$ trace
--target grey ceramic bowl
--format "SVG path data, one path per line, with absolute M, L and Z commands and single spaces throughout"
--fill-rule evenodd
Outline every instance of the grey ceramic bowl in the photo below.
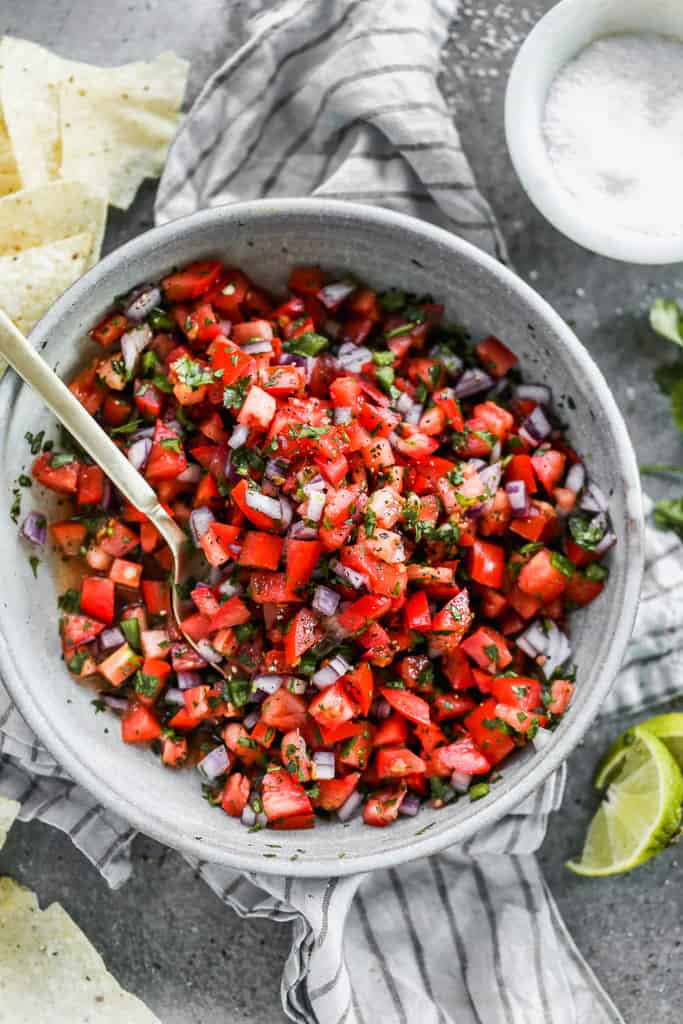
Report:
M 114 297 L 195 258 L 214 254 L 245 269 L 257 282 L 281 291 L 291 265 L 317 263 L 333 273 L 351 271 L 377 288 L 399 285 L 419 293 L 429 292 L 445 303 L 448 316 L 467 324 L 475 336 L 496 333 L 519 355 L 527 380 L 551 384 L 558 410 L 566 415 L 575 447 L 585 455 L 590 473 L 610 497 L 610 509 L 619 542 L 611 555 L 611 576 L 605 593 L 586 611 L 573 617 L 572 634 L 579 671 L 575 700 L 550 744 L 541 752 L 525 751 L 511 761 L 488 797 L 473 804 L 465 799 L 441 811 L 425 808 L 417 819 L 403 818 L 385 830 L 366 828 L 358 818 L 347 825 L 321 822 L 307 832 L 252 833 L 202 800 L 198 773 L 165 771 L 151 752 L 122 744 L 114 716 L 93 713 L 91 690 L 74 683 L 61 662 L 57 634 L 56 595 L 67 585 L 59 565 L 41 565 L 35 582 L 26 550 L 6 512 L 0 519 L 3 582 L 0 627 L 0 672 L 28 723 L 67 771 L 101 800 L 143 832 L 194 856 L 244 869 L 299 876 L 341 875 L 397 864 L 466 840 L 510 811 L 564 761 L 596 716 L 623 656 L 635 614 L 642 567 L 642 512 L 637 467 L 624 423 L 602 375 L 570 329 L 544 300 L 512 273 L 474 247 L 441 230 L 388 211 L 333 201 L 259 201 L 204 212 L 146 233 L 104 259 L 52 306 L 31 337 L 51 366 L 68 378 L 83 361 L 87 347 L 86 330 L 106 312 Z M 54 424 L 31 392 L 9 372 L 0 386 L 1 475 L 6 504 L 15 480 L 31 461 L 24 434 L 43 428 L 54 437 Z M 42 499 L 35 488 L 24 492 L 24 511 Z M 275 837 L 281 847 L 268 847 Z

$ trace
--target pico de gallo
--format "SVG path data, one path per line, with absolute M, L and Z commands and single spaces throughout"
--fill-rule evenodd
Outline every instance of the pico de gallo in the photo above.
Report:
M 600 562 L 615 541 L 603 492 L 591 481 L 552 410 L 547 386 L 522 382 L 514 352 L 493 335 L 474 344 L 431 297 L 371 289 L 349 278 L 326 282 L 318 266 L 292 269 L 285 301 L 278 301 L 240 271 L 208 258 L 135 290 L 89 332 L 101 350 L 68 386 L 154 488 L 165 508 L 185 530 L 199 570 L 181 590 L 186 610 L 179 630 L 171 613 L 170 553 L 149 521 L 117 493 L 99 468 L 72 445 L 33 444 L 33 479 L 67 499 L 68 512 L 49 524 L 49 537 L 62 557 L 77 568 L 79 583 L 60 596 L 62 657 L 76 679 L 94 678 L 101 692 L 96 705 L 118 711 L 123 742 L 150 745 L 168 768 L 197 767 L 207 799 L 250 828 L 308 829 L 318 814 L 344 822 L 361 809 L 365 824 L 382 827 L 429 804 L 484 797 L 514 749 L 547 738 L 570 704 L 575 685 L 566 615 L 599 597 L 609 571 Z M 46 543 L 48 523 L 34 510 L 21 529 L 33 544 Z

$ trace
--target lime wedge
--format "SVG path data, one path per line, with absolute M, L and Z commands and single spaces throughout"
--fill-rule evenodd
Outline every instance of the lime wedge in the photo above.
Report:
M 567 867 L 575 873 L 592 877 L 621 873 L 632 869 L 646 861 L 666 847 L 679 828 L 683 795 L 683 775 L 667 746 L 648 729 L 641 725 L 630 730 L 615 743 L 600 764 L 594 783 L 600 788 L 607 786 L 605 795 L 589 827 L 580 860 L 567 861 Z
M 653 717 L 644 722 L 639 724 L 638 729 L 645 730 L 663 742 L 678 764 L 679 768 L 683 771 L 683 713 L 669 713 Z M 628 747 L 633 741 L 634 729 L 629 729 L 622 734 L 610 747 L 600 762 L 593 784 L 599 789 L 604 789 L 625 755 Z

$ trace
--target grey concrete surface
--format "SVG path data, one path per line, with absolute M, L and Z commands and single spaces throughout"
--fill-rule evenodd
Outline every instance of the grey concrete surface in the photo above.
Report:
M 517 182 L 505 149 L 502 116 L 505 81 L 514 53 L 531 26 L 552 3 L 546 0 L 465 0 L 444 57 L 443 81 L 478 179 L 500 219 L 516 269 L 571 322 L 604 371 L 625 414 L 641 462 L 681 462 L 681 439 L 671 424 L 667 404 L 652 382 L 652 369 L 671 353 L 647 330 L 645 312 L 654 295 L 683 295 L 682 266 L 664 268 L 630 267 L 589 254 L 562 237 L 535 212 Z M 279 976 L 288 945 L 288 929 L 260 921 L 242 921 L 225 910 L 178 856 L 146 838 L 137 840 L 135 878 L 114 894 L 64 837 L 39 824 L 16 825 L 0 858 L 0 873 L 12 875 L 35 890 L 43 903 L 58 899 L 90 936 L 121 983 L 144 999 L 165 1024 L 194 1024 L 224 1020 L 239 1024 L 263 1024 L 284 1020 L 278 998 Z M 606 741 L 631 722 L 625 720 L 596 726 L 569 761 L 569 785 L 562 810 L 555 816 L 540 855 L 547 880 L 578 946 L 614 998 L 628 1024 L 651 1018 L 659 1024 L 680 1024 L 682 917 L 680 854 L 675 846 L 630 876 L 596 881 L 576 878 L 563 868 L 563 860 L 578 849 L 595 803 L 589 780 Z M 191 99 L 228 49 L 235 46 L 239 4 L 221 0 L 0 0 L 0 29 L 49 45 L 66 55 L 105 64 L 145 57 L 169 47 L 192 60 Z M 106 248 L 112 248 L 150 225 L 154 187 L 149 183 L 126 214 L 110 214 Z M 647 486 L 653 496 L 674 495 L 674 485 L 652 479 Z

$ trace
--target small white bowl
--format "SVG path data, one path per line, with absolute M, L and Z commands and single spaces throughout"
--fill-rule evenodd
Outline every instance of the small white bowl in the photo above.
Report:
M 548 155 L 542 129 L 545 105 L 550 86 L 558 73 L 571 59 L 597 38 L 620 33 L 645 32 L 683 38 L 683 0 L 562 0 L 539 21 L 521 47 L 513 65 L 507 86 L 505 106 L 505 127 L 508 149 L 521 184 L 536 207 L 558 230 L 579 244 L 599 254 L 628 262 L 651 264 L 665 264 L 683 261 L 683 232 L 677 237 L 649 235 L 596 219 L 593 210 L 588 217 L 580 201 L 562 185 Z

